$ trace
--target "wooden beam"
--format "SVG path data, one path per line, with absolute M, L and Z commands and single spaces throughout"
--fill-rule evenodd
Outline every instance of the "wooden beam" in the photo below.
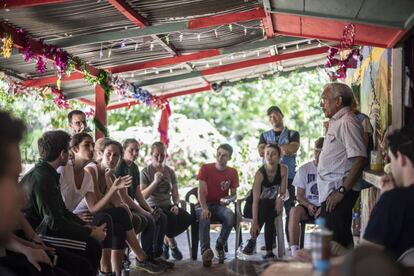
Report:
M 80 98 L 79 101 L 83 103 L 88 105 L 96 107 L 95 106 L 95 102 L 88 100 L 89 99 Z
M 29 87 L 41 87 L 52 84 L 56 83 L 56 82 L 58 78 L 55 76 L 50 76 L 48 77 L 42 77 L 42 78 L 26 80 L 22 82 L 23 85 Z M 73 72 L 70 76 L 66 75 L 63 76 L 62 81 L 68 81 L 82 79 L 83 77 L 83 73 L 79 72 Z
M 130 107 L 136 105 L 141 104 L 141 102 L 137 100 L 131 100 L 131 101 L 115 104 L 111 105 L 107 107 L 107 111 L 113 110 L 125 107 Z
M 141 28 L 143 28 L 149 25 L 148 21 L 143 17 L 136 12 L 130 5 L 123 0 L 107 0 L 109 3 L 117 9 L 133 23 L 137 26 Z
M 265 18 L 262 19 L 262 22 L 265 29 L 266 35 L 267 38 L 271 38 L 275 36 L 275 34 L 272 19 L 270 12 L 271 8 L 270 0 L 263 0 L 263 3 L 265 11 Z
M 168 94 L 167 93 L 164 97 L 163 95 L 162 98 L 167 99 L 174 97 L 186 95 L 193 94 L 206 91 L 210 91 L 211 89 L 211 85 L 209 84 L 203 87 L 197 88 L 181 91 L 176 92 Z
M 197 29 L 213 27 L 228 24 L 239 22 L 246 22 L 259 19 L 265 18 L 265 13 L 262 7 L 258 7 L 254 9 L 249 11 L 232 13 L 221 15 L 211 16 L 193 19 L 188 21 L 188 29 Z
M 329 47 L 323 46 L 325 47 L 320 47 L 301 51 L 297 52 L 288 53 L 267 57 L 238 62 L 236 63 L 220 66 L 200 71 L 174 76 L 174 78 L 170 77 L 156 79 L 139 82 L 139 85 L 143 86 L 147 86 L 165 83 L 187 79 L 196 77 L 200 76 L 193 73 L 198 73 L 204 76 L 227 72 L 235 70 L 241 69 L 274 62 L 309 56 L 321 54 L 328 52 Z
M 105 100 L 105 93 L 101 86 L 96 84 L 95 89 L 95 116 L 98 121 L 103 125 L 106 126 L 107 122 L 107 114 Z M 100 139 L 98 138 L 104 137 L 104 133 L 101 132 L 96 129 L 95 132 L 95 139 Z
M 1 0 L 0 3 L 0 8 L 4 9 L 19 8 L 24 8 L 37 6 L 50 4 L 54 4 L 66 2 L 69 0 Z
M 131 38 L 146 36 L 156 35 L 192 29 L 204 28 L 220 26 L 220 25 L 262 19 L 265 15 L 262 8 L 259 7 L 252 10 L 244 12 L 234 13 L 218 16 L 213 16 L 214 20 L 210 17 L 205 17 L 193 19 L 187 21 L 162 24 L 160 25 L 150 26 L 140 29 L 130 29 L 122 31 L 118 30 L 106 32 L 76 36 L 50 40 L 50 42 L 59 47 L 68 47 L 107 42 Z
M 342 16 L 327 14 L 316 12 L 303 11 L 287 9 L 273 8 L 268 12 L 276 14 L 284 14 L 300 16 L 317 18 L 333 20 L 338 21 L 342 21 L 363 24 L 374 25 L 383 27 L 394 28 L 399 28 L 403 29 L 405 27 L 405 23 L 396 21 L 382 21 L 367 19 L 360 19 L 353 17 Z

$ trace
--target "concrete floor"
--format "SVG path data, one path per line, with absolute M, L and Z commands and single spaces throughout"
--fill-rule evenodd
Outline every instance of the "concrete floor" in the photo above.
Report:
M 268 262 L 263 261 L 261 256 L 264 254 L 264 251 L 260 251 L 260 247 L 264 244 L 263 234 L 262 232 L 257 241 L 257 253 L 251 256 L 247 256 L 244 260 L 235 259 L 235 234 L 234 231 L 230 235 L 228 243 L 229 251 L 226 255 L 226 259 L 224 264 L 218 264 L 218 260 L 214 258 L 212 267 L 206 268 L 202 266 L 201 258 L 199 255 L 197 261 L 191 260 L 188 246 L 187 237 L 185 232 L 178 236 L 176 239 L 180 249 L 184 257 L 182 261 L 174 261 L 170 258 L 175 264 L 175 268 L 173 270 L 169 270 L 161 275 L 177 276 L 208 276 L 229 275 L 233 276 L 240 275 L 258 275 L 272 262 L 266 261 Z M 124 275 L 136 276 L 143 275 L 151 275 L 146 272 L 139 271 L 135 271 L 132 264 L 129 271 L 125 271 Z M 213 249 L 218 236 L 218 232 L 214 231 L 211 231 L 211 245 Z M 245 241 L 251 236 L 247 232 L 243 234 L 243 241 Z M 274 252 L 276 255 L 276 248 Z

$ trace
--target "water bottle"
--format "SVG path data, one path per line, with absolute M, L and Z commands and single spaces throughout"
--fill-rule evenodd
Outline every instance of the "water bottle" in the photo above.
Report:
M 327 229 L 325 225 L 325 218 L 319 218 L 314 222 L 317 226 L 316 230 L 311 234 L 312 259 L 314 271 L 314 275 L 326 275 L 329 269 L 330 265 L 329 258 L 330 260 L 330 242 L 332 238 L 332 232 Z

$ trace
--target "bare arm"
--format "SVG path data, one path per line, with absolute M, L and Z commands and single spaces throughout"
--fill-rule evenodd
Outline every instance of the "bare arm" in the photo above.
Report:
M 198 199 L 200 203 L 202 209 L 208 209 L 207 203 L 206 202 L 205 191 L 207 188 L 207 183 L 205 181 L 201 180 L 199 182 L 198 195 Z
M 122 201 L 131 209 L 138 211 L 139 213 L 143 213 L 145 210 L 131 198 L 127 192 L 127 189 L 123 189 L 119 191 L 119 195 L 120 195 Z
M 292 155 L 296 154 L 300 146 L 301 145 L 297 142 L 291 142 L 288 144 L 280 145 L 281 150 L 283 154 L 288 155 Z
M 157 187 L 160 182 L 163 175 L 161 172 L 156 172 L 154 175 L 154 180 L 149 185 L 145 183 L 141 183 L 140 186 L 142 194 L 145 199 L 148 199 L 149 197 L 154 191 Z
M 178 205 L 180 201 L 179 193 L 178 192 L 178 188 L 177 184 L 173 185 L 172 186 L 172 196 L 173 204 L 176 204 L 178 207 Z
M 252 216 L 254 223 L 258 223 L 259 207 L 259 203 L 261 190 L 261 184 L 263 180 L 263 175 L 258 171 L 255 176 L 253 186 L 253 197 L 252 212 Z
M 381 245 L 367 240 L 363 239 L 362 238 L 361 245 L 368 245 L 376 248 L 382 250 L 384 249 L 384 246 Z
M 286 197 L 287 195 L 288 176 L 288 168 L 286 165 L 280 164 L 281 174 L 281 180 L 280 193 L 279 193 L 282 197 Z
M 140 188 L 139 187 L 136 191 L 135 197 L 141 207 L 152 214 L 153 210 L 148 204 L 144 198 Z
M 298 187 L 297 186 L 296 197 L 296 198 L 300 204 L 306 207 L 308 207 L 310 205 L 314 206 L 306 199 L 305 194 L 305 189 Z
M 363 169 L 364 168 L 367 161 L 367 158 L 360 156 L 356 157 L 352 165 L 351 169 L 349 173 L 345 179 L 343 185 L 345 187 L 346 191 L 350 191 L 360 177 Z

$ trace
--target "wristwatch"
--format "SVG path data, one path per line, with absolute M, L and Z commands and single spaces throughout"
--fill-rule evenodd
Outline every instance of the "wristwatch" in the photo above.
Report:
M 337 190 L 338 192 L 344 195 L 345 195 L 346 191 L 345 187 L 341 185 Z

